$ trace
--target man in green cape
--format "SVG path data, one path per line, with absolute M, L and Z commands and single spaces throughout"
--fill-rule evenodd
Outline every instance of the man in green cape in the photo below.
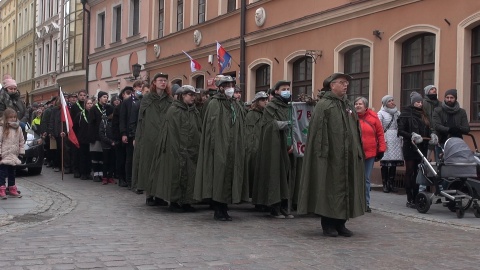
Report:
M 163 168 L 164 164 L 161 163 L 161 155 L 165 146 L 166 132 L 166 112 L 173 101 L 168 84 L 168 74 L 157 73 L 153 78 L 150 93 L 143 98 L 140 105 L 137 127 L 135 138 L 135 151 L 139 153 L 133 157 L 138 158 L 138 167 L 136 179 L 138 180 L 138 184 L 137 188 L 144 191 L 146 195 L 146 203 L 151 206 L 160 204 L 165 205 L 163 200 L 154 201 L 154 195 L 156 190 L 158 175 L 155 170 L 159 171 L 159 167 Z
M 257 159 L 252 196 L 252 202 L 256 205 L 263 205 L 271 207 L 271 216 L 278 218 L 294 218 L 287 210 L 288 202 L 290 193 L 289 188 L 289 176 L 291 172 L 291 163 L 289 155 L 292 145 L 288 145 L 287 138 L 289 134 L 291 125 L 291 118 L 290 114 L 291 106 L 289 102 L 291 98 L 290 85 L 290 81 L 281 81 L 276 82 L 273 93 L 273 97 L 266 107 L 259 124 L 261 129 Z
M 223 76 L 215 83 L 218 88 L 218 93 L 212 97 L 206 108 L 203 123 L 202 133 L 195 181 L 194 198 L 199 201 L 206 199 L 210 199 L 215 210 L 214 215 L 214 220 L 227 221 L 232 220 L 227 211 L 227 204 L 238 203 L 243 200 L 248 200 L 248 188 L 245 190 L 244 181 L 244 160 L 245 156 L 244 141 L 244 120 L 242 112 L 232 99 L 234 91 L 235 80 L 230 76 Z
M 366 207 L 364 169 L 364 159 L 358 119 L 352 104 L 347 98 L 347 87 L 352 77 L 342 73 L 335 73 L 324 79 L 322 91 L 325 93 L 316 105 L 310 122 L 299 190 L 298 214 L 314 213 L 320 215 L 324 235 L 334 237 L 340 235 L 348 237 L 353 233 L 344 226 L 347 220 L 364 214 Z
M 166 152 L 161 155 L 165 156 L 165 165 L 160 173 L 163 180 L 163 185 L 157 185 L 157 191 L 156 196 L 170 202 L 169 210 L 173 212 L 191 212 L 196 210 L 190 205 L 194 203 L 193 194 L 195 180 L 195 173 L 197 162 L 201 132 L 201 119 L 200 114 L 195 105 L 196 93 L 195 88 L 190 85 L 184 85 L 177 90 L 176 94 L 178 97 L 172 104 L 166 114 L 167 137 L 166 144 Z

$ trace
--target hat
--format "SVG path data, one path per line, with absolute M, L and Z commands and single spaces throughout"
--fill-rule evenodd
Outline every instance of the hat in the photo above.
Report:
M 418 92 L 414 91 L 410 94 L 411 104 L 414 104 L 416 102 L 423 101 L 423 98 L 422 97 Z
M 354 78 L 353 77 L 347 74 L 341 73 L 334 73 L 332 74 L 324 80 L 323 85 L 323 89 L 322 87 L 321 91 L 329 91 L 330 89 L 330 83 L 335 80 L 339 78 L 344 78 L 349 81 Z
M 12 86 L 17 87 L 17 84 L 15 80 L 13 79 L 5 79 L 3 83 L 3 87 L 5 88 L 12 87 Z
M 429 85 L 425 87 L 424 90 L 424 94 L 427 95 L 428 95 L 430 90 L 433 88 L 437 88 L 437 87 L 433 85 Z
M 104 96 L 107 95 L 108 97 L 108 93 L 103 91 L 99 91 L 97 95 L 98 100 L 99 99 Z
M 73 97 L 78 97 L 77 93 L 69 93 L 68 96 L 68 98 Z
M 179 85 L 175 83 L 176 84 L 173 84 L 171 88 L 172 92 L 172 95 L 177 95 L 180 94 L 176 92 L 179 90 L 180 86 L 181 85 Z
M 257 92 L 255 95 L 254 99 L 251 101 L 253 102 L 257 101 L 259 99 L 266 99 L 268 98 L 268 94 L 263 91 L 259 91 L 261 92 Z
M 40 106 L 38 102 L 33 102 L 32 105 L 33 108 L 38 108 Z
M 120 98 L 120 96 L 113 96 L 110 101 L 112 105 L 114 102 L 114 101 L 118 100 L 122 100 Z
M 447 95 L 451 95 L 455 97 L 456 100 L 457 98 L 457 90 L 455 89 L 450 89 L 446 91 L 445 94 L 445 98 Z
M 134 90 L 133 87 L 129 86 L 127 86 L 123 88 L 119 94 L 118 98 L 123 101 L 123 94 L 128 90 L 130 90 L 133 94 Z
M 391 100 L 394 99 L 393 96 L 389 95 L 385 95 L 381 100 L 382 104 L 382 106 L 386 107 L 387 103 Z
M 189 93 L 187 92 L 196 93 L 195 88 L 193 86 L 189 85 L 184 85 L 178 89 L 176 93 L 177 95 L 184 94 Z
M 168 74 L 158 73 L 156 73 L 153 78 L 152 82 L 156 81 L 157 78 L 162 77 L 166 79 L 168 79 Z
M 278 81 L 275 85 L 273 89 L 275 90 L 279 90 L 280 86 L 285 85 L 286 85 L 290 86 L 291 82 L 289 81 L 282 80 Z

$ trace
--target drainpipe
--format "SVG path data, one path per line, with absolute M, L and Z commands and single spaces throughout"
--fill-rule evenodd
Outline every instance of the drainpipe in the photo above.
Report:
M 85 89 L 88 95 L 89 95 L 89 59 L 88 55 L 90 50 L 90 20 L 91 16 L 90 15 L 90 11 L 86 9 L 87 0 L 81 0 L 82 6 L 83 4 L 84 18 L 83 25 L 85 25 L 85 14 L 87 14 L 87 30 L 86 32 L 84 28 L 83 35 L 82 54 L 85 65 L 86 74 L 86 78 Z M 87 41 L 85 42 L 85 33 Z M 86 47 L 85 49 L 85 44 L 86 42 Z
M 240 39 L 240 86 L 242 93 L 242 98 L 244 102 L 246 99 L 246 90 L 245 83 L 246 71 L 245 62 L 246 54 L 245 56 L 246 46 L 245 42 L 246 26 L 246 0 L 241 0 L 241 18 Z

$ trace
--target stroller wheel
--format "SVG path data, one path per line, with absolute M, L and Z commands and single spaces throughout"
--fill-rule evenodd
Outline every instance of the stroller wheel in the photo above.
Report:
M 464 216 L 465 210 L 461 209 L 457 209 L 456 212 L 457 218 L 463 218 Z
M 420 213 L 427 213 L 430 208 L 431 203 L 432 205 L 431 197 L 425 192 L 421 192 L 419 193 L 418 193 L 415 199 L 415 202 L 417 207 L 417 211 Z

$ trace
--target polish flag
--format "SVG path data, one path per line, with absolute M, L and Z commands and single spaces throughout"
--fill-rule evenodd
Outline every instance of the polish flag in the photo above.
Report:
M 227 68 L 229 69 L 231 65 L 231 55 L 225 50 L 221 44 L 217 41 L 217 57 L 219 68 L 219 74 L 222 74 L 225 69 Z
M 201 66 L 199 62 L 195 60 L 188 54 L 184 51 L 182 50 L 183 53 L 190 59 L 191 63 L 191 71 L 192 73 L 198 70 L 201 70 Z
M 61 107 L 62 112 L 61 115 L 61 121 L 66 123 L 66 132 L 68 136 L 68 138 L 78 149 L 79 147 L 79 143 L 75 133 L 74 134 L 73 128 L 73 124 L 68 107 L 65 100 L 65 99 L 62 91 L 60 87 L 60 91 Z

